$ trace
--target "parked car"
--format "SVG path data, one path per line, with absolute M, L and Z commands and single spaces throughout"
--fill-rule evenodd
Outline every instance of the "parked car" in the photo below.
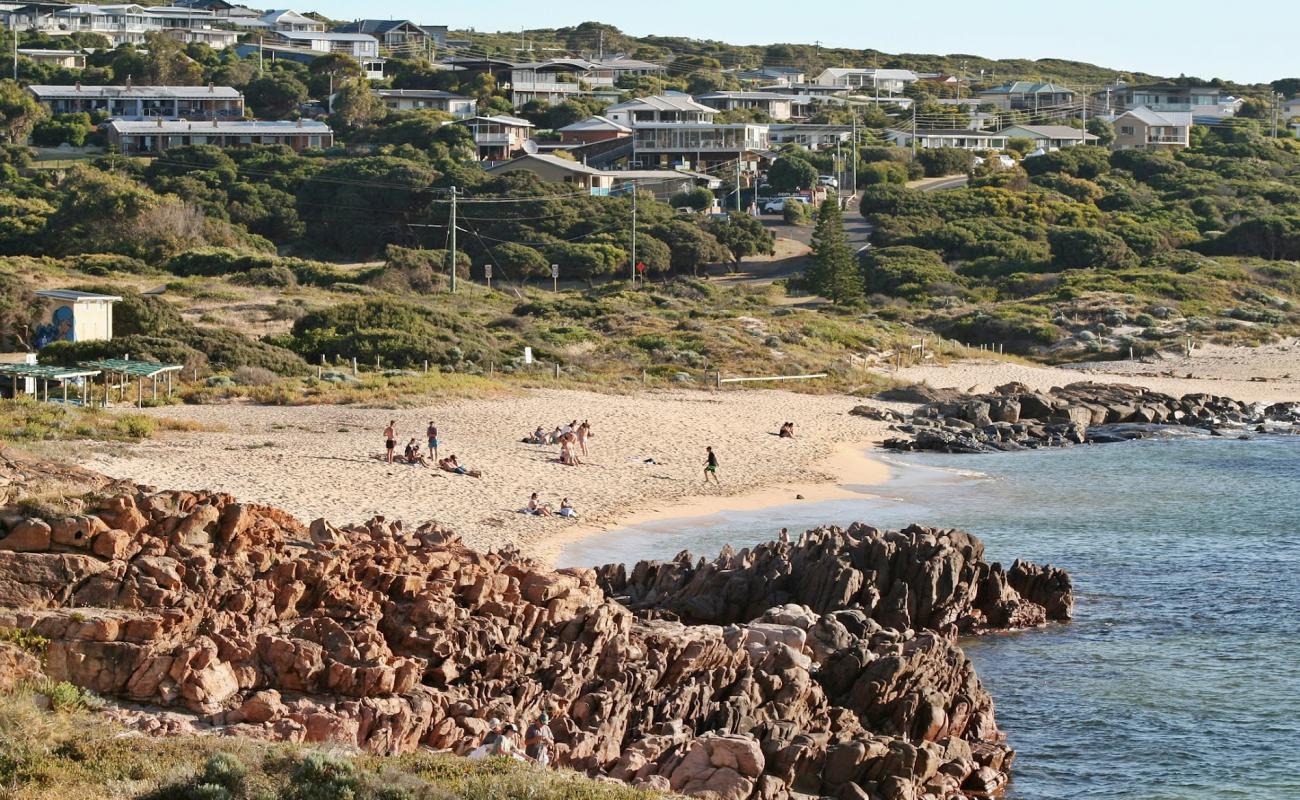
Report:
M 838 189 L 839 185 L 838 181 L 834 176 L 828 175 L 818 175 L 818 186 L 824 186 Z
M 772 214 L 779 214 L 784 212 L 785 205 L 788 198 L 784 197 L 778 197 L 764 199 L 760 205 L 760 209 L 763 213 Z

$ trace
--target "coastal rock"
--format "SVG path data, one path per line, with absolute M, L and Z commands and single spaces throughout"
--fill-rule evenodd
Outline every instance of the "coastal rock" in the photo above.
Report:
M 669 562 L 553 571 L 512 551 L 477 553 L 435 524 L 412 529 L 379 517 L 358 525 L 303 524 L 283 512 L 210 492 L 157 492 L 136 488 L 97 499 L 78 514 L 10 517 L 0 559 L 0 628 L 31 630 L 49 639 L 43 671 L 117 700 L 107 712 L 127 726 L 152 735 L 204 731 L 300 742 L 332 742 L 378 754 L 406 753 L 425 746 L 467 753 L 479 743 L 491 717 L 525 723 L 544 709 L 553 715 L 556 763 L 593 775 L 702 797 L 781 800 L 802 796 L 938 798 L 952 796 L 957 786 L 1001 786 L 1014 754 L 1001 740 L 989 698 L 954 635 L 1068 617 L 1073 606 L 1069 577 L 1059 570 L 1016 562 L 1009 570 L 984 562 L 980 540 L 960 531 L 914 527 L 889 533 L 862 525 L 811 530 L 792 542 L 772 542 L 698 562 L 687 553 Z M 36 667 L 19 651 L 0 645 L 0 673 Z

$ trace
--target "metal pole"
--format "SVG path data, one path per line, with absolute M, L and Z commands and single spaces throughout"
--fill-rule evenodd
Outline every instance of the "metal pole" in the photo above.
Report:
M 850 194 L 852 195 L 856 194 L 857 178 L 858 150 L 857 145 L 856 118 L 856 107 L 850 106 L 852 125 L 852 137 L 849 156 L 851 160 L 851 166 L 852 182 Z
M 637 228 L 637 187 L 634 180 L 632 183 L 632 216 L 631 239 L 630 277 L 633 286 L 635 287 L 636 281 L 636 250 Z
M 915 102 L 912 103 L 912 130 L 911 147 L 913 160 L 915 160 L 917 148 L 917 123 L 916 110 L 917 106 Z
M 450 248 L 451 262 L 450 289 L 452 293 L 456 293 L 457 285 L 456 267 L 457 247 L 457 187 L 451 186 L 450 226 Z
M 736 210 L 738 214 L 741 210 L 741 188 L 740 184 L 741 180 L 741 163 L 738 157 L 736 165 Z

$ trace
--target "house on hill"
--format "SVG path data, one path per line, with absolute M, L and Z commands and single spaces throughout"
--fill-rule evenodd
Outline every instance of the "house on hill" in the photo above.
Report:
M 916 73 L 910 70 L 896 69 L 851 68 L 827 68 L 813 80 L 818 85 L 856 92 L 863 92 L 871 94 L 899 94 L 919 79 Z
M 595 116 L 569 124 L 557 130 L 562 144 L 585 144 L 629 137 L 632 133 L 632 128 L 603 116 Z
M 390 20 L 362 19 L 332 28 L 335 33 L 354 33 L 367 34 L 374 37 L 378 40 L 381 51 L 397 56 L 420 57 L 427 55 L 431 41 L 424 29 L 408 20 Z
M 1060 149 L 1083 144 L 1096 144 L 1098 137 L 1083 130 L 1066 125 L 1013 125 L 999 132 L 1009 138 L 1021 138 L 1033 140 L 1036 148 L 1046 150 Z
M 1156 112 L 1143 106 L 1120 114 L 1113 122 L 1117 138 L 1111 147 L 1116 150 L 1143 149 L 1149 150 L 1182 149 L 1190 146 L 1190 131 L 1194 123 L 1192 114 L 1188 112 Z
M 477 150 L 479 160 L 491 162 L 506 161 L 524 152 L 532 146 L 531 138 L 534 125 L 529 120 L 503 115 L 476 116 L 461 120 L 452 124 L 464 124 L 470 128 Z
M 978 95 L 980 101 L 994 105 L 1003 110 L 1022 110 L 1035 111 L 1069 105 L 1075 101 L 1076 93 L 1072 90 L 1054 83 L 1023 81 L 1013 81 L 1005 85 L 980 91 Z

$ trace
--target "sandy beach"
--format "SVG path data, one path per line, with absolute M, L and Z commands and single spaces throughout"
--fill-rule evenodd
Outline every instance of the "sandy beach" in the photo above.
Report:
M 1082 363 L 1059 367 L 1034 366 L 999 360 L 966 360 L 946 364 L 911 367 L 887 374 L 901 381 L 923 383 L 939 388 L 953 388 L 983 392 L 1016 380 L 1040 391 L 1078 381 L 1106 383 L 1126 383 L 1177 396 L 1193 393 L 1207 393 L 1250 402 L 1276 402 L 1300 400 L 1300 340 L 1256 348 L 1207 345 L 1196 349 L 1191 357 L 1170 354 L 1132 361 L 1107 361 Z
M 518 396 L 480 401 L 453 401 L 424 408 L 393 410 L 345 407 L 175 406 L 146 412 L 200 423 L 213 431 L 169 435 L 112 453 L 92 453 L 82 466 L 163 488 L 210 489 L 286 509 L 307 522 L 320 516 L 338 523 L 363 521 L 376 514 L 414 524 L 435 520 L 459 532 L 472 547 L 491 548 L 512 545 L 549 560 L 565 542 L 621 524 L 792 502 L 798 493 L 811 500 L 836 496 L 840 483 L 869 484 L 886 480 L 889 469 L 865 456 L 866 449 L 886 435 L 885 424 L 848 415 L 858 398 L 761 391 L 665 391 L 626 396 L 568 391 L 532 391 Z M 482 480 L 374 459 L 383 451 L 383 428 L 390 418 L 396 420 L 400 450 L 412 436 L 422 443 L 430 419 L 440 427 L 441 455 L 456 454 L 465 466 L 484 472 Z M 520 440 L 540 424 L 548 430 L 574 419 L 591 421 L 594 433 L 585 466 L 571 467 L 557 463 L 558 447 L 523 444 Z M 579 520 L 535 517 L 519 513 L 533 491 L 554 508 L 567 496 L 580 514 Z M 705 445 L 713 445 L 721 462 L 719 487 L 702 485 Z M 774 434 L 786 419 L 796 423 L 796 439 L 780 439 Z

